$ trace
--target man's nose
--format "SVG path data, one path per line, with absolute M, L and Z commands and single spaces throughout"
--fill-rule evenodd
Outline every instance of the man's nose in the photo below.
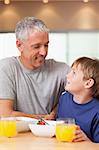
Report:
M 41 55 L 44 56 L 47 54 L 48 49 L 43 46 L 40 48 L 39 54 Z

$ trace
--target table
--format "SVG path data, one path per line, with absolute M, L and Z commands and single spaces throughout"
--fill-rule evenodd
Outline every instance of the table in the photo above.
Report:
M 99 150 L 99 144 L 94 143 L 90 142 L 84 142 L 74 143 L 58 142 L 55 137 L 51 138 L 42 137 L 38 137 L 34 136 L 31 132 L 28 132 L 24 133 L 18 133 L 18 135 L 17 136 L 12 138 L 0 137 L 0 150 Z

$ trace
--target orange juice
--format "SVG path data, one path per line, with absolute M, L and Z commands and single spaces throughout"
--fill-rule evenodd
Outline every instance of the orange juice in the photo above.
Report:
M 17 133 L 16 128 L 16 120 L 0 120 L 0 136 L 2 136 L 11 137 L 16 136 Z
M 56 137 L 58 141 L 63 141 L 72 142 L 74 137 L 76 126 L 75 124 L 56 124 Z

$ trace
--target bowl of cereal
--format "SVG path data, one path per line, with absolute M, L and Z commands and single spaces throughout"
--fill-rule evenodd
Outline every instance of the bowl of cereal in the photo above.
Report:
M 33 134 L 33 135 L 37 136 L 46 137 L 51 137 L 55 136 L 56 123 L 57 122 L 53 121 L 46 120 L 46 122 L 42 121 L 39 121 L 35 124 L 29 124 L 29 127 L 31 131 Z

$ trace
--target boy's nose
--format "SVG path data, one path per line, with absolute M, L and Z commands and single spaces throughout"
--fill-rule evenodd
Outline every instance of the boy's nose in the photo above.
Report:
M 69 72 L 66 76 L 68 79 L 69 77 L 71 72 Z

